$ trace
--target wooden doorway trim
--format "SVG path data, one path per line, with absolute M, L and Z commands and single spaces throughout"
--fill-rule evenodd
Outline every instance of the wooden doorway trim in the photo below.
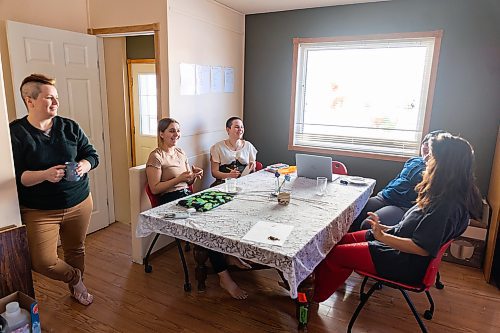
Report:
M 133 166 L 136 166 L 136 159 L 135 146 L 136 144 L 135 139 L 136 123 L 135 125 L 134 106 L 133 85 L 132 68 L 132 64 L 156 64 L 155 59 L 127 59 L 127 73 L 128 81 L 129 103 L 129 112 L 131 131 L 131 154 Z
M 138 35 L 142 35 L 153 34 L 154 36 L 155 60 L 154 58 L 156 75 L 157 93 L 157 118 L 159 121 L 162 117 L 161 102 L 161 85 L 160 54 L 160 41 L 159 37 L 160 25 L 159 23 L 153 23 L 151 24 L 115 27 L 101 28 L 90 28 L 87 30 L 88 34 L 94 35 L 100 37 L 117 37 L 122 36 L 122 37 Z

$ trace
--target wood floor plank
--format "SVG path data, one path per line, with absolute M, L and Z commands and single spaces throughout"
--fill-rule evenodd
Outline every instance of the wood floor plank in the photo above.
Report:
M 202 293 L 197 292 L 194 276 L 194 262 L 191 251 L 186 254 L 193 291 L 189 293 L 183 291 L 183 275 L 176 247 L 172 248 L 152 258 L 153 273 L 145 274 L 143 266 L 131 262 L 131 226 L 115 223 L 109 227 L 87 237 L 85 282 L 95 297 L 94 303 L 86 308 L 70 298 L 66 285 L 34 273 L 34 283 L 44 332 L 183 332 L 187 333 L 236 332 L 296 332 L 295 307 L 286 290 L 278 286 L 279 277 L 274 269 L 248 272 L 232 272 L 235 281 L 250 294 L 246 301 L 234 300 L 219 287 L 217 275 L 208 275 L 207 290 Z M 500 332 L 500 293 L 497 288 L 484 282 L 481 271 L 472 268 L 443 262 L 440 271 L 446 286 L 444 290 L 431 289 L 436 306 L 433 321 L 423 320 L 430 332 L 461 333 L 480 332 Z M 353 332 L 419 332 L 418 325 L 400 293 L 388 287 L 374 293 L 356 321 Z M 351 316 L 359 301 L 360 276 L 353 274 L 342 288 L 326 301 L 312 308 L 308 332 L 345 332 Z M 420 314 L 428 307 L 427 298 L 422 294 L 410 294 Z

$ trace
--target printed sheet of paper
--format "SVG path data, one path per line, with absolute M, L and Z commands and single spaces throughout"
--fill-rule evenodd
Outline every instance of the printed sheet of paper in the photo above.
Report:
M 282 246 L 290 234 L 294 227 L 294 226 L 285 224 L 262 221 L 258 221 L 247 233 L 242 239 L 242 241 L 252 243 L 261 243 Z
M 214 93 L 221 93 L 223 90 L 224 84 L 224 80 L 223 71 L 221 66 L 212 66 L 211 69 L 211 92 Z
M 227 93 L 233 93 L 234 91 L 234 69 L 231 67 L 225 67 L 224 70 L 224 92 Z
M 206 94 L 210 92 L 210 70 L 211 72 L 210 66 L 198 65 L 196 65 L 196 94 L 198 95 L 202 94 Z

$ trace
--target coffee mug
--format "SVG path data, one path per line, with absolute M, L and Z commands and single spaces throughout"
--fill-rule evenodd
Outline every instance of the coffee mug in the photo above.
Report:
M 80 177 L 77 172 L 76 169 L 78 165 L 78 163 L 76 162 L 66 162 L 65 165 L 66 166 L 64 179 L 67 181 L 79 181 L 80 179 Z

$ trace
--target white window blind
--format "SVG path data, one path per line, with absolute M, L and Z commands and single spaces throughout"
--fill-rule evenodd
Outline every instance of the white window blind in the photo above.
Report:
M 356 154 L 385 155 L 405 158 L 418 155 L 419 145 L 430 110 L 428 99 L 435 52 L 436 36 L 416 37 L 411 38 L 400 38 L 330 41 L 322 39 L 317 42 L 295 40 L 296 63 L 295 102 L 292 107 L 293 123 L 292 149 L 304 150 L 311 149 L 331 150 Z

